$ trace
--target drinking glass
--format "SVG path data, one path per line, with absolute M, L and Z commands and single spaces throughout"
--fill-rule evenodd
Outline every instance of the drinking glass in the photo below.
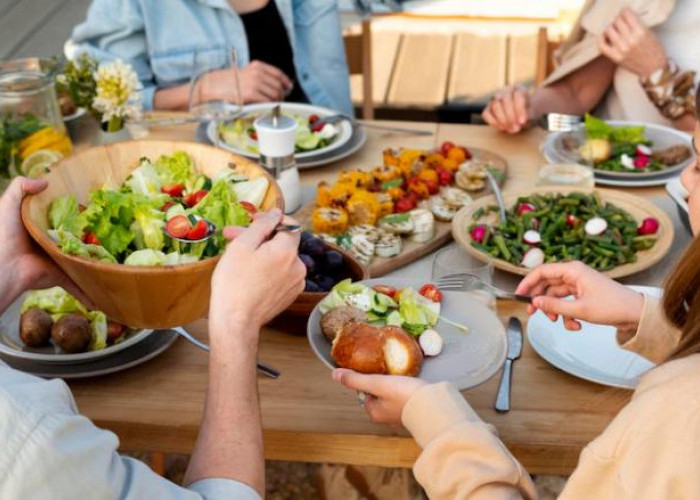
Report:
M 242 100 L 240 88 L 236 54 L 234 50 L 227 51 L 223 57 L 221 51 L 207 50 L 196 50 L 193 56 L 192 75 L 190 84 L 189 105 L 189 111 L 203 122 L 213 121 L 216 126 L 216 146 L 219 146 L 220 139 L 219 126 L 221 122 L 234 119 L 242 112 Z
M 492 284 L 494 268 L 490 260 L 486 262 L 477 259 L 457 245 L 453 244 L 442 249 L 435 253 L 432 268 L 432 280 L 437 283 L 439 279 L 453 274 L 466 273 L 474 275 L 478 277 L 488 284 Z M 495 296 L 488 291 L 475 289 L 466 292 L 470 297 L 481 301 L 491 308 L 495 310 Z

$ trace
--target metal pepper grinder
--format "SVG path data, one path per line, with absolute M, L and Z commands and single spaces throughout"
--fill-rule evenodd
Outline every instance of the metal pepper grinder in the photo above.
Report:
M 295 157 L 295 140 L 297 125 L 296 121 L 289 117 L 281 115 L 280 105 L 276 105 L 272 110 L 271 114 L 257 119 L 254 124 L 256 130 L 261 164 L 275 179 L 282 191 L 285 203 L 285 213 L 291 213 L 297 210 L 301 203 L 301 192 L 300 179 Z

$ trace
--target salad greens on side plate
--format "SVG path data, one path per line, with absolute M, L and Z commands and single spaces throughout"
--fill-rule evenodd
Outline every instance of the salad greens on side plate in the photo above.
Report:
M 89 201 L 84 207 L 71 195 L 53 200 L 48 215 L 51 235 L 65 253 L 112 263 L 141 266 L 158 266 L 190 263 L 222 253 L 227 242 L 220 232 L 228 225 L 246 226 L 250 223 L 252 215 L 262 204 L 270 182 L 264 177 L 250 179 L 229 168 L 225 168 L 211 178 L 197 172 L 192 158 L 181 150 L 170 155 L 164 155 L 154 160 L 145 157 L 120 188 L 114 188 L 106 185 L 91 192 Z M 184 243 L 172 238 L 167 230 L 174 219 L 193 221 L 197 215 L 213 223 L 218 230 L 214 237 L 203 243 Z

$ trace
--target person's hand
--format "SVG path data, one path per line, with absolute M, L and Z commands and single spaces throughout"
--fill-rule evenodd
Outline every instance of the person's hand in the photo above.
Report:
M 638 15 L 632 9 L 625 7 L 599 37 L 599 46 L 601 53 L 617 64 L 643 78 L 650 76 L 653 72 L 664 67 L 667 63 L 667 57 L 665 51 L 658 38 L 649 28 L 644 25 Z
M 209 316 L 211 334 L 225 333 L 229 324 L 241 324 L 255 331 L 287 308 L 303 290 L 306 268 L 298 256 L 299 234 L 280 232 L 269 238 L 282 217 L 280 209 L 274 209 L 258 216 L 248 228 L 230 227 L 224 229 L 224 236 L 231 241 L 216 268 L 212 278 L 212 291 Z
M 423 380 L 411 377 L 380 375 L 365 375 L 346 369 L 335 369 L 332 374 L 333 380 L 352 390 L 365 393 L 364 407 L 373 422 L 382 424 L 401 425 L 401 413 L 409 399 L 421 388 L 428 384 Z
M 44 190 L 48 185 L 45 180 L 34 180 L 19 177 L 13 180 L 0 200 L 0 243 L 0 301 L 0 305 L 6 306 L 20 294 L 29 289 L 61 286 L 82 300 L 86 300 L 82 293 L 63 271 L 34 244 L 25 229 L 20 216 L 20 206 L 25 195 L 38 193 Z
M 238 70 L 240 87 L 242 99 L 244 103 L 254 103 L 261 102 L 282 101 L 292 89 L 293 84 L 286 74 L 276 67 L 260 61 L 255 60 L 246 66 Z
M 533 296 L 532 304 L 528 306 L 528 313 L 533 314 L 538 308 L 554 322 L 561 315 L 564 319 L 564 324 L 567 329 L 576 331 L 581 329 L 580 321 L 608 325 L 624 329 L 636 329 L 641 316 L 644 300 L 642 295 L 614 281 L 580 262 L 572 262 L 557 264 L 547 264 L 536 268 L 521 281 L 515 293 Z M 563 300 L 570 295 L 574 296 L 574 300 Z
M 491 126 L 503 132 L 514 134 L 521 132 L 526 126 L 530 118 L 530 100 L 529 93 L 524 89 L 518 86 L 511 86 L 497 91 L 493 98 L 482 114 L 483 119 Z

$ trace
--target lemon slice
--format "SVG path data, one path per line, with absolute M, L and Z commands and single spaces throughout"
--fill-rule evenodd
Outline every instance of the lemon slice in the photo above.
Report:
M 54 163 L 62 159 L 63 155 L 59 152 L 52 150 L 42 149 L 33 153 L 23 160 L 20 169 L 20 173 L 29 177 L 35 177 L 44 172 Z

